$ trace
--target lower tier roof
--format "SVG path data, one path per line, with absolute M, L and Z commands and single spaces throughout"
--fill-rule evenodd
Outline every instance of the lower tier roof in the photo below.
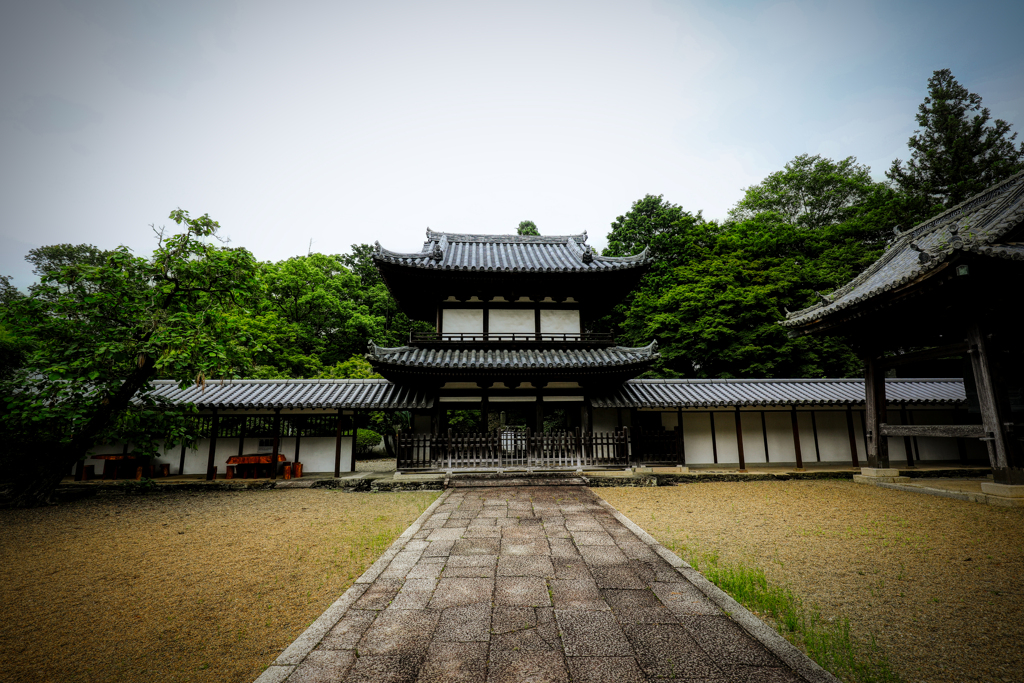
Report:
M 595 370 L 650 363 L 658 357 L 656 341 L 644 347 L 630 347 L 616 346 L 594 349 L 542 349 L 530 348 L 510 349 L 506 348 L 486 349 L 441 349 L 406 346 L 391 348 L 378 346 L 371 342 L 367 358 L 374 366 L 385 365 L 424 369 L 495 370 L 563 370 L 586 369 Z
M 433 394 L 380 379 L 326 379 L 322 380 L 229 380 L 208 382 L 204 389 L 193 386 L 182 390 L 171 380 L 155 380 L 155 395 L 175 402 L 192 403 L 202 409 L 266 410 L 281 409 L 324 409 L 397 410 L 430 409 L 435 405 Z M 858 406 L 864 404 L 864 387 L 862 379 L 794 379 L 674 380 L 629 380 L 607 395 L 592 397 L 592 405 L 597 408 L 707 408 L 767 406 Z M 967 401 L 961 379 L 900 379 L 886 378 L 886 392 L 889 403 L 897 403 L 958 406 Z

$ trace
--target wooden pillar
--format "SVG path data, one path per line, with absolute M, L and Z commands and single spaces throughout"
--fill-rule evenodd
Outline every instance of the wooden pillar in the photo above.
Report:
M 907 467 L 914 467 L 914 451 L 912 439 L 908 436 L 904 436 L 903 440 L 907 463 Z M 900 407 L 900 411 L 901 423 L 904 425 L 912 424 L 909 417 L 909 414 L 906 408 L 906 402 L 903 402 Z
M 678 429 L 677 438 L 677 451 L 679 455 L 679 465 L 685 465 L 685 436 L 683 430 L 683 418 L 681 406 L 677 406 L 677 425 Z
M 292 422 L 293 426 L 296 431 L 296 433 L 294 463 L 298 464 L 300 460 L 301 433 L 302 429 L 302 417 L 295 417 Z
M 714 416 L 714 411 L 709 411 L 711 433 L 713 454 L 713 463 L 718 464 L 717 443 L 716 426 Z
M 248 416 L 242 416 L 241 421 L 239 442 L 237 455 L 241 457 L 244 453 L 244 443 L 245 441 Z
M 821 462 L 819 439 L 818 432 L 816 425 L 816 414 L 814 410 L 810 410 L 812 426 L 812 434 L 814 443 L 816 459 L 817 462 Z
M 854 468 L 859 467 L 859 462 L 853 417 L 852 406 L 848 405 L 846 412 L 846 418 L 851 457 L 851 461 Z M 816 438 L 816 447 L 817 445 L 817 436 Z
M 802 457 L 801 443 L 799 429 L 797 410 L 794 404 L 791 408 L 791 421 L 793 436 L 794 447 L 797 469 L 800 470 L 804 469 Z
M 536 425 L 535 434 L 539 435 L 544 432 L 544 421 L 543 396 L 537 396 L 537 400 L 535 409 L 536 415 Z
M 581 407 L 581 431 L 585 434 L 593 431 L 592 410 L 592 405 L 589 396 L 585 398 L 585 400 Z
M 480 431 L 485 433 L 490 431 L 489 422 L 489 402 L 488 397 L 485 392 L 481 399 L 481 426 Z
M 351 456 L 354 470 L 354 465 L 355 461 L 358 437 L 358 431 L 359 429 L 358 424 L 360 416 L 360 411 L 354 411 L 352 418 L 352 452 Z
M 766 463 L 770 462 L 766 422 L 765 411 L 761 410 L 760 414 L 762 425 L 763 443 Z
M 186 444 L 184 435 L 182 435 L 182 440 L 180 452 L 179 476 L 184 475 L 184 471 L 186 454 Z
M 279 407 L 275 412 L 273 424 L 274 431 L 273 446 L 273 452 L 271 460 L 270 477 L 273 481 L 277 479 L 277 455 L 280 449 L 280 433 L 281 419 L 280 415 L 281 411 Z
M 874 468 L 889 469 L 888 439 L 880 434 L 880 425 L 887 422 L 886 405 L 886 394 L 884 372 L 877 359 L 870 355 L 865 360 L 865 414 L 868 443 L 868 466 Z
M 988 451 L 990 464 L 993 469 L 995 483 L 1010 483 L 1009 468 L 1006 439 L 1003 431 L 1000 407 L 996 392 L 996 382 L 993 374 L 987 339 L 976 321 L 968 327 L 969 353 L 979 400 L 983 429 L 987 432 L 985 441 Z
M 340 476 L 341 446 L 341 442 L 343 430 L 343 413 L 341 409 L 339 409 L 337 414 L 336 437 L 335 459 L 334 474 L 335 478 Z M 353 458 L 354 456 L 354 441 L 353 443 Z
M 74 473 L 74 477 L 73 477 L 75 481 L 84 481 L 84 474 L 85 470 L 84 463 L 84 459 L 79 459 L 76 464 Z
M 735 416 L 736 434 L 739 465 L 739 472 L 746 472 L 743 441 L 740 409 L 738 405 L 735 409 Z
M 217 410 L 215 407 L 212 414 L 210 440 L 208 455 L 208 463 L 206 480 L 210 480 L 214 479 L 215 473 L 215 461 L 216 445 L 219 428 L 219 420 Z

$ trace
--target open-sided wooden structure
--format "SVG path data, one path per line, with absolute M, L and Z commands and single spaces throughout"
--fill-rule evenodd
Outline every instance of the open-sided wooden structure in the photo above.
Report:
M 1024 485 L 1021 433 L 1015 426 L 1015 417 L 1024 407 L 1020 399 L 1024 376 L 1021 350 L 1022 342 L 1021 282 L 1024 275 L 1024 173 L 1016 175 L 936 217 L 898 235 L 880 259 L 859 276 L 809 308 L 790 314 L 784 323 L 794 335 L 817 334 L 844 335 L 854 343 L 865 363 L 865 394 L 869 463 L 872 468 L 889 468 L 889 437 L 919 436 L 980 439 L 986 446 L 997 485 Z M 913 362 L 963 356 L 968 400 L 980 423 L 937 426 L 892 425 L 888 418 L 884 376 L 891 369 Z

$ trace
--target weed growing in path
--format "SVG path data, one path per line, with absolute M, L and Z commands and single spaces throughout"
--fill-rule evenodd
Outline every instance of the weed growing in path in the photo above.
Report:
M 901 679 L 890 667 L 886 657 L 871 634 L 868 642 L 857 642 L 850 633 L 849 620 L 844 617 L 830 622 L 822 618 L 816 606 L 806 607 L 801 599 L 786 587 L 771 584 L 762 569 L 739 563 L 728 563 L 721 561 L 717 552 L 704 552 L 683 544 L 672 544 L 671 549 L 682 557 L 709 580 L 747 608 L 772 621 L 783 636 L 803 649 L 819 665 L 844 680 L 859 683 L 898 683 Z

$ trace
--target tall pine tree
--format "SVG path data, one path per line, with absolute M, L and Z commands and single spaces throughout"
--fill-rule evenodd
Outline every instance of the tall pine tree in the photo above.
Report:
M 981 96 L 970 92 L 956 80 L 948 68 L 934 72 L 928 83 L 928 94 L 920 106 L 916 119 L 921 128 L 908 141 L 912 157 L 905 164 L 897 158 L 886 174 L 903 192 L 921 202 L 940 203 L 946 208 L 953 206 L 988 187 L 1024 169 L 1024 145 L 1015 146 L 1016 133 L 1010 133 L 1011 124 L 999 119 L 992 121 L 989 109 L 983 108 Z

